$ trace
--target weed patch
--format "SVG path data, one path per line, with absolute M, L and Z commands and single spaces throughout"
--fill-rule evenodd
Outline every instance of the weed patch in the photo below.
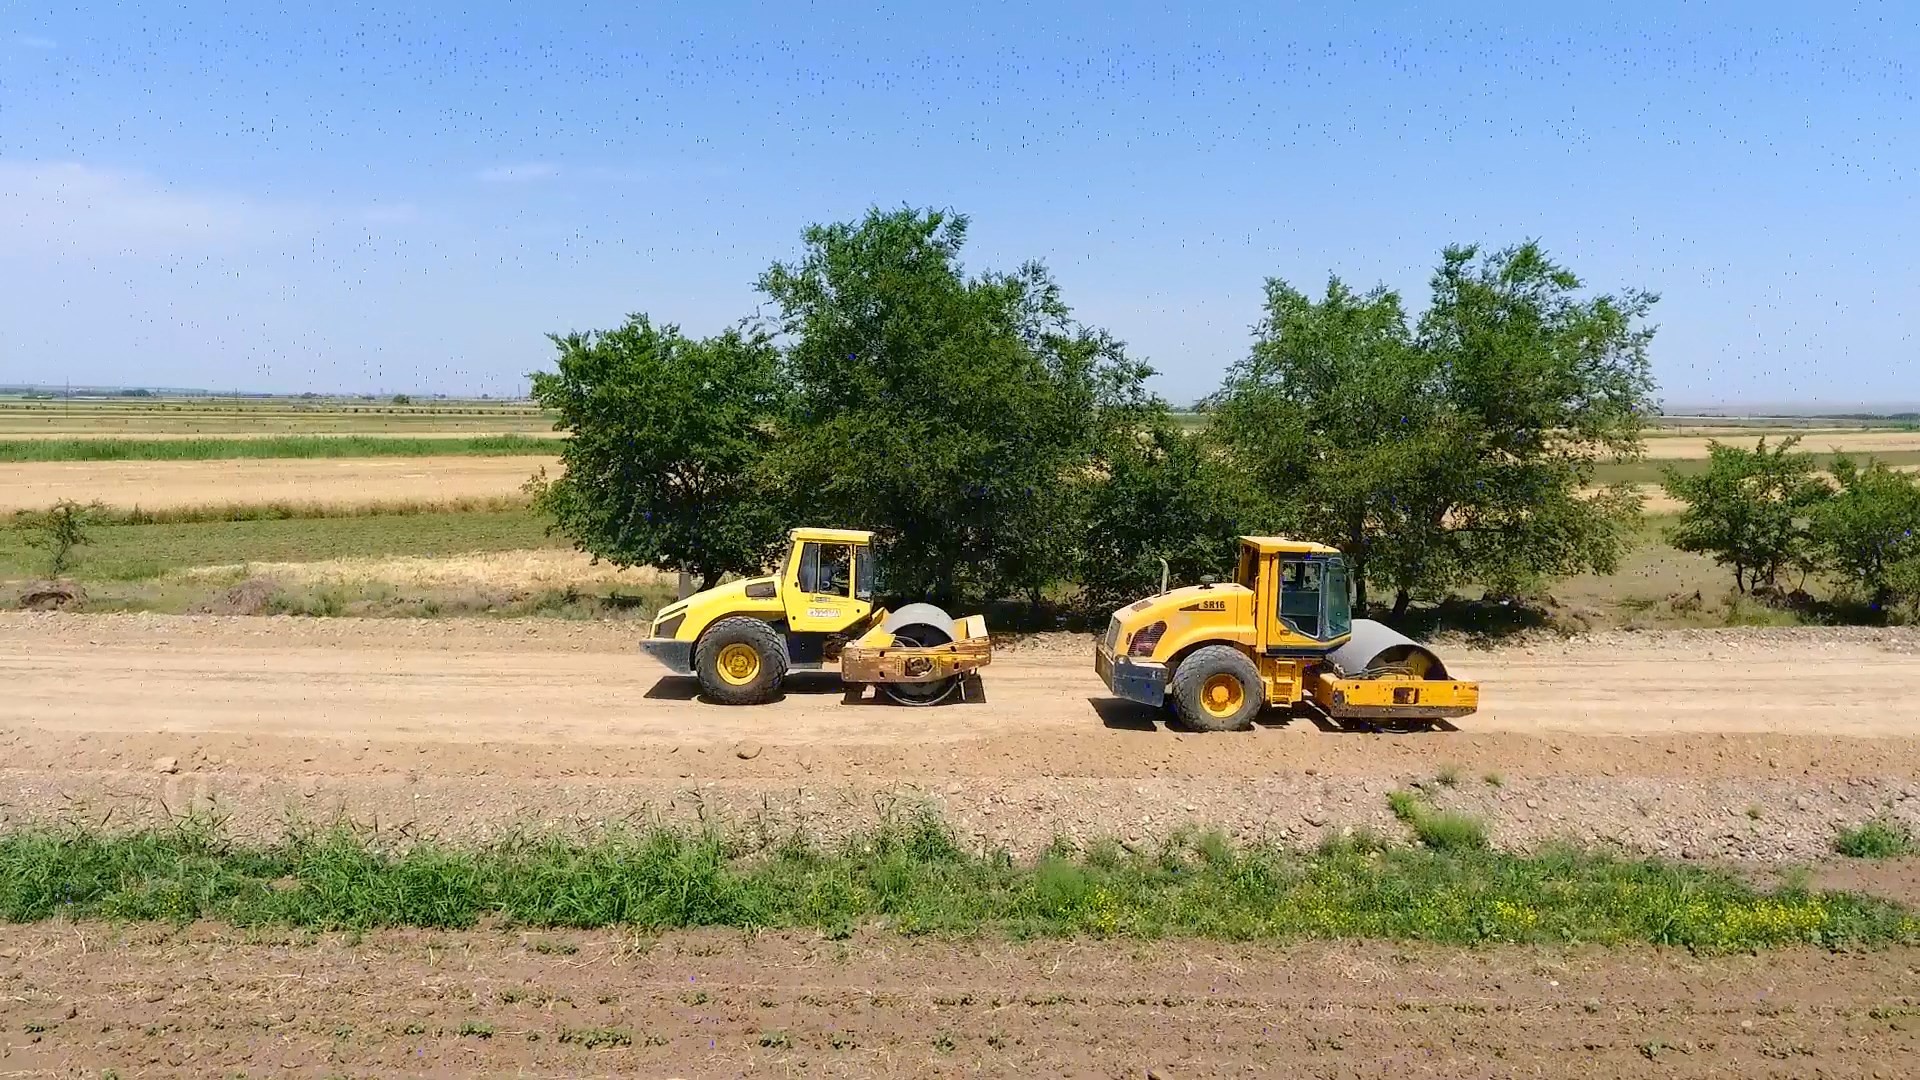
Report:
M 1459 852 L 1485 849 L 1488 845 L 1485 824 L 1480 819 L 1464 814 L 1436 810 L 1425 804 L 1412 792 L 1396 791 L 1389 794 L 1389 805 L 1396 818 L 1406 823 L 1424 846 L 1437 851 Z
M 930 819 L 885 828 L 826 847 L 795 837 L 770 847 L 715 833 L 663 829 L 607 835 L 592 842 L 527 837 L 464 849 L 425 843 L 385 850 L 344 831 L 298 836 L 270 848 L 236 844 L 204 824 L 113 836 L 79 829 L 33 829 L 0 835 L 0 918 L 20 923 L 62 917 L 342 929 L 385 926 L 465 928 L 483 920 L 527 928 L 885 928 L 909 934 L 1231 939 L 1380 938 L 1432 941 L 1643 942 L 1711 950 L 1920 941 L 1920 922 L 1892 903 L 1852 895 L 1786 888 L 1769 892 L 1708 869 L 1565 848 L 1521 855 L 1494 851 L 1433 826 L 1419 848 L 1387 846 L 1371 835 L 1330 841 L 1315 853 L 1231 843 L 1212 835 L 1152 852 L 1051 853 L 1032 861 L 964 850 L 941 824 Z
M 1920 853 L 1911 832 L 1899 824 L 1881 819 L 1876 819 L 1855 827 L 1844 829 L 1836 836 L 1833 846 L 1836 852 L 1846 857 L 1874 859 L 1899 857 Z

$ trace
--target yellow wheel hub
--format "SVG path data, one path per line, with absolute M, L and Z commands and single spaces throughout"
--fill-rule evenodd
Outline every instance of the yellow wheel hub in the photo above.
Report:
M 716 665 L 719 676 L 728 683 L 736 686 L 750 684 L 760 672 L 761 664 L 759 654 L 752 646 L 742 643 L 735 643 L 725 646 L 720 652 Z
M 1203 706 L 1209 714 L 1218 717 L 1231 716 L 1239 710 L 1245 699 L 1245 690 L 1238 679 L 1231 674 L 1221 673 L 1212 676 L 1203 684 L 1201 698 Z

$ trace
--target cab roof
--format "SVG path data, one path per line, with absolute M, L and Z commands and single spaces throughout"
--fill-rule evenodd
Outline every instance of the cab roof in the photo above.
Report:
M 840 543 L 870 543 L 873 533 L 867 530 L 860 530 L 829 528 L 803 527 L 794 529 L 790 533 L 790 539 L 797 541 L 818 541 Z
M 1337 549 L 1326 545 L 1276 536 L 1241 536 L 1241 542 L 1256 549 L 1260 554 L 1337 554 Z

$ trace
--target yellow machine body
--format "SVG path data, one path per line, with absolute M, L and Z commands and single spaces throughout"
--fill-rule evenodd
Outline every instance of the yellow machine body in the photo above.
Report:
M 1478 684 L 1450 677 L 1436 654 L 1380 624 L 1350 617 L 1351 591 L 1345 562 L 1335 548 L 1279 537 L 1243 536 L 1234 581 L 1167 590 L 1116 610 L 1095 650 L 1095 670 L 1117 696 L 1157 706 L 1171 702 L 1183 717 L 1203 728 L 1244 728 L 1262 706 L 1286 708 L 1305 701 L 1332 717 L 1377 720 L 1435 720 L 1466 715 L 1478 708 Z M 1203 669 L 1181 672 L 1190 659 Z
M 991 661 L 991 641 L 981 616 L 955 619 L 930 604 L 910 604 L 892 612 L 874 602 L 875 564 L 870 531 L 803 527 L 790 532 L 788 550 L 778 573 L 728 582 L 660 608 L 642 647 L 675 674 L 696 676 L 713 698 L 735 704 L 764 700 L 776 695 L 779 682 L 788 671 L 820 670 L 837 661 L 847 683 L 895 687 L 887 695 L 910 704 L 929 704 L 959 686 L 963 676 Z

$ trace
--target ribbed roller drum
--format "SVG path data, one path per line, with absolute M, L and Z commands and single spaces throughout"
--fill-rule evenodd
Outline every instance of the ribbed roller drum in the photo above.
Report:
M 1385 674 L 1405 674 L 1428 680 L 1445 680 L 1450 678 L 1443 663 L 1431 650 L 1383 624 L 1368 619 L 1354 619 L 1349 642 L 1329 654 L 1330 663 L 1345 678 L 1359 678 Z

